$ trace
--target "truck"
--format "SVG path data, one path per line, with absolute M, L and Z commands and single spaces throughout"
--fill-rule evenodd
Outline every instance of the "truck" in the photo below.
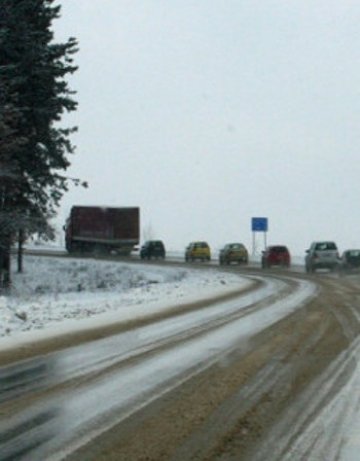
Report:
M 114 252 L 124 255 L 129 255 L 134 248 L 139 242 L 140 212 L 139 207 L 112 207 L 90 206 L 80 206 L 76 205 L 71 208 L 70 214 L 66 221 L 64 228 L 65 234 L 65 242 L 66 250 L 70 253 L 109 253 Z

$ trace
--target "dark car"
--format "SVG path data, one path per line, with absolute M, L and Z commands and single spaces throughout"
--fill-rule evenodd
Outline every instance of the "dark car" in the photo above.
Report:
M 261 262 L 262 268 L 269 268 L 272 266 L 290 267 L 291 260 L 290 253 L 287 247 L 283 245 L 273 245 L 267 247 L 262 253 L 262 257 Z
M 240 264 L 248 264 L 248 252 L 245 246 L 241 243 L 229 243 L 222 248 L 219 253 L 219 264 L 221 265 L 225 264 L 229 264 L 233 262 Z
M 150 240 L 145 242 L 142 246 L 140 250 L 140 255 L 141 259 L 161 258 L 164 259 L 166 254 L 166 252 L 164 244 L 161 240 Z
M 344 251 L 341 258 L 340 267 L 343 271 L 360 270 L 360 249 L 350 249 L 345 251 Z

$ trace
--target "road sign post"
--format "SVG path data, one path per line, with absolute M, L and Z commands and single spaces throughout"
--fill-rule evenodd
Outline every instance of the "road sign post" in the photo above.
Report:
M 266 248 L 267 244 L 268 219 L 267 217 L 253 217 L 251 220 L 251 227 L 253 234 L 253 249 L 252 253 L 254 257 L 255 255 L 255 240 L 256 232 L 262 232 L 264 235 L 264 248 Z

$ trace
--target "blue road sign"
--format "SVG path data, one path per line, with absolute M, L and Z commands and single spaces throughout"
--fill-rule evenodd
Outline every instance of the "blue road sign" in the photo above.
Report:
M 267 232 L 268 230 L 268 218 L 264 217 L 253 217 L 251 221 L 252 229 L 253 232 Z

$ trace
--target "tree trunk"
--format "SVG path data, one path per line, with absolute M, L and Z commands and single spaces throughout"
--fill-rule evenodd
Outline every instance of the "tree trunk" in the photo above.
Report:
M 19 231 L 18 238 L 18 246 L 17 265 L 18 265 L 17 269 L 18 273 L 22 273 L 23 271 L 23 246 L 24 236 L 24 232 L 21 228 Z
M 11 267 L 10 248 L 10 239 L 6 239 L 9 240 L 0 247 L 0 291 L 7 290 L 10 286 L 11 282 L 10 271 Z

